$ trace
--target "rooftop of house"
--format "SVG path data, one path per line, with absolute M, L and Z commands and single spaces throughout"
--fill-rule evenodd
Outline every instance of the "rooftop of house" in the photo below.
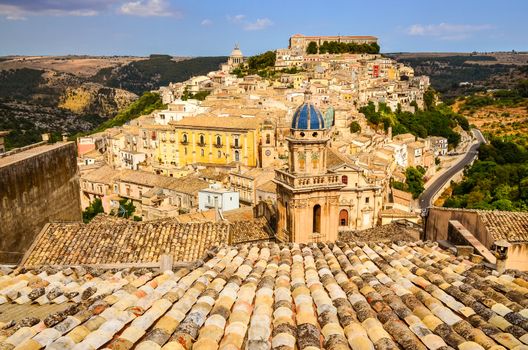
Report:
M 450 208 L 434 207 L 435 210 L 470 212 L 476 213 L 483 224 L 491 235 L 494 241 L 501 240 L 505 240 L 511 242 L 528 242 L 528 212 L 514 212 L 510 211 L 488 210 L 462 209 Z
M 102 166 L 94 169 L 83 173 L 81 179 L 92 182 L 99 183 L 111 184 L 120 172 L 116 170 L 107 165 Z
M 495 240 L 499 240 L 504 239 L 511 242 L 528 242 L 528 212 L 494 211 L 479 211 L 479 215 L 487 229 Z
M 272 179 L 261 184 L 256 187 L 256 190 L 265 192 L 270 193 L 276 193 L 277 189 L 277 185 L 276 184 Z
M 209 183 L 193 175 L 177 178 L 154 174 L 149 172 L 125 169 L 118 172 L 117 179 L 123 182 L 128 182 L 146 186 L 164 188 L 184 193 L 195 194 L 200 190 L 208 188 Z
M 219 247 L 206 261 L 162 273 L 146 268 L 107 269 L 87 267 L 45 267 L 34 269 L 3 270 L 0 274 L 0 348 L 5 349 L 72 349 L 265 349 L 343 350 L 348 349 L 414 349 L 418 350 L 451 349 L 525 349 L 527 344 L 528 282 L 526 275 L 505 274 L 501 275 L 441 249 L 434 243 L 412 242 L 402 244 L 388 243 L 285 244 L 259 243 Z
M 170 254 L 175 261 L 188 262 L 203 258 L 208 250 L 219 245 L 274 238 L 262 220 L 253 218 L 251 210 L 250 216 L 246 215 L 240 220 L 236 219 L 237 213 L 225 215 L 227 221 L 213 222 L 216 216 L 200 218 L 196 213 L 193 217 L 179 219 L 179 217 L 140 222 L 136 222 L 107 215 L 98 215 L 91 223 L 49 223 L 42 229 L 23 259 L 22 264 L 26 266 L 98 264 L 111 265 L 134 264 L 157 264 L 162 254 Z M 243 211 L 239 210 L 239 217 Z

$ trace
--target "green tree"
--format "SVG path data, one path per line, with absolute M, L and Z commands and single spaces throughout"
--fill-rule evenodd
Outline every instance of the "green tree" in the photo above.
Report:
M 308 45 L 306 51 L 307 54 L 317 54 L 318 52 L 317 42 L 311 41 Z
M 424 169 L 422 168 L 408 167 L 406 170 L 406 179 L 405 183 L 409 192 L 412 193 L 414 199 L 418 198 L 424 190 L 424 179 L 423 181 Z
M 84 224 L 85 223 L 87 223 L 91 221 L 96 215 L 100 213 L 104 213 L 104 209 L 102 204 L 102 200 L 99 198 L 95 198 L 90 204 L 83 212 L 82 215 Z
M 132 201 L 128 199 L 123 199 L 119 201 L 119 203 L 120 207 L 118 212 L 118 216 L 123 217 L 129 219 L 127 218 L 133 217 L 133 215 L 135 211 L 135 207 Z
M 356 121 L 352 121 L 351 126 L 350 124 L 350 129 L 351 133 L 361 132 L 361 128 L 360 124 Z
M 434 110 L 435 109 L 436 93 L 432 88 L 430 88 L 424 93 L 424 97 L 423 95 L 425 109 L 428 111 Z

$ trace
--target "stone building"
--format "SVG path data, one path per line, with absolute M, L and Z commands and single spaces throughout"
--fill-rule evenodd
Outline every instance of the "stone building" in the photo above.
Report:
M 276 170 L 275 180 L 277 187 L 278 227 L 277 235 L 293 242 L 313 242 L 333 240 L 337 239 L 338 228 L 339 192 L 343 186 L 338 175 L 327 170 L 327 146 L 329 142 L 329 131 L 325 126 L 323 115 L 310 100 L 311 95 L 308 91 L 305 95 L 305 102 L 297 108 L 293 116 L 290 133 L 287 138 L 289 151 L 289 167 L 288 171 Z
M 308 36 L 300 34 L 296 34 L 289 38 L 289 50 L 296 50 L 301 52 L 305 52 L 307 47 L 310 42 L 315 42 L 318 46 L 323 44 L 325 41 L 332 42 L 364 44 L 377 43 L 377 38 L 373 36 Z
M 243 54 L 238 44 L 235 44 L 235 46 L 230 55 L 228 59 L 228 62 L 221 65 L 221 70 L 225 72 L 228 72 L 245 62 L 245 59 Z
M 34 238 L 46 223 L 51 220 L 72 221 L 81 221 L 81 209 L 79 193 L 79 184 L 75 142 L 51 144 L 39 144 L 7 153 L 0 158 L 0 263 L 13 263 L 19 261 L 23 254 L 29 247 Z

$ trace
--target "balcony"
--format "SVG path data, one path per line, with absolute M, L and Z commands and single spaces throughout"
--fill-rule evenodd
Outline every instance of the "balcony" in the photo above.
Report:
M 241 149 L 242 147 L 242 145 L 241 144 L 237 144 L 233 143 L 235 144 L 231 144 L 231 148 L 236 149 Z
M 197 146 L 201 147 L 205 147 L 206 145 L 206 143 L 204 142 L 197 142 Z
M 216 148 L 223 148 L 224 145 L 221 143 L 215 143 L 214 146 Z
M 181 142 L 180 140 L 180 144 L 184 145 L 188 145 L 190 143 L 186 140 L 182 140 Z
M 346 186 L 340 181 L 340 176 L 333 174 L 325 174 L 317 176 L 295 176 L 286 172 L 282 171 L 276 171 L 276 175 L 275 180 L 279 181 L 295 189 L 299 189 L 320 188 L 321 186 L 342 187 Z

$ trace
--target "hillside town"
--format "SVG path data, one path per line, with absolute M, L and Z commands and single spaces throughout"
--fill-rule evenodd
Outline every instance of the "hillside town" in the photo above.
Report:
M 102 131 L 56 142 L 45 132 L 41 142 L 5 152 L 3 138 L 8 132 L 0 132 L 0 350 L 66 349 L 209 350 L 319 350 L 526 350 L 528 346 L 528 277 L 527 272 L 528 212 L 449 208 L 434 205 L 442 191 L 476 159 L 477 149 L 487 141 L 480 132 L 452 123 L 457 143 L 434 133 L 424 137 L 369 119 L 378 112 L 390 121 L 392 110 L 411 118 L 438 101 L 431 99 L 428 76 L 415 76 L 413 69 L 380 54 L 376 36 L 308 36 L 294 34 L 286 48 L 247 58 L 236 44 L 227 61 L 214 71 L 150 91 L 163 101 L 163 107 Z M 411 190 L 411 176 L 427 181 L 419 191 Z M 254 68 L 255 59 L 265 62 Z
M 255 206 L 261 201 L 268 201 L 273 207 L 278 205 L 278 182 L 283 173 L 316 175 L 314 164 L 321 161 L 318 172 L 333 174 L 339 183 L 337 217 L 333 218 L 337 230 L 363 230 L 404 218 L 418 223 L 419 210 L 409 193 L 390 187 L 391 181 L 405 181 L 405 169 L 409 166 L 425 168 L 427 177 L 435 174 L 439 158 L 448 153 L 447 139 L 433 136 L 423 139 L 407 134 L 392 136 L 390 128 L 388 132 L 372 129 L 359 109 L 371 102 L 375 104 L 384 103 L 390 108 L 411 111 L 424 105 L 423 97 L 429 86 L 428 76 L 415 76 L 412 68 L 377 54 L 306 54 L 308 42 L 332 40 L 362 44 L 377 43 L 376 37 L 307 37 L 295 35 L 290 38 L 289 48 L 277 50 L 274 71 L 278 73 L 272 79 L 250 74 L 239 77 L 232 73 L 247 61 L 237 44 L 226 62 L 216 71 L 159 89 L 166 108 L 138 118 L 123 126 L 111 128 L 99 133 L 79 138 L 78 145 L 81 174 L 81 202 L 84 209 L 97 198 L 101 199 L 106 213 L 117 212 L 120 200 L 127 199 L 134 203 L 136 216 L 146 220 L 196 212 L 203 209 L 224 211 L 240 207 Z M 313 112 L 323 118 L 316 128 L 325 134 L 317 150 L 311 150 L 309 145 L 301 145 L 292 149 L 293 120 L 306 103 L 313 107 Z M 214 195 L 210 192 L 235 194 L 238 202 L 232 205 L 225 202 L 226 196 Z M 185 97 L 206 94 L 202 101 Z M 351 131 L 351 124 L 359 124 L 360 130 Z M 292 168 L 297 161 L 301 169 Z

